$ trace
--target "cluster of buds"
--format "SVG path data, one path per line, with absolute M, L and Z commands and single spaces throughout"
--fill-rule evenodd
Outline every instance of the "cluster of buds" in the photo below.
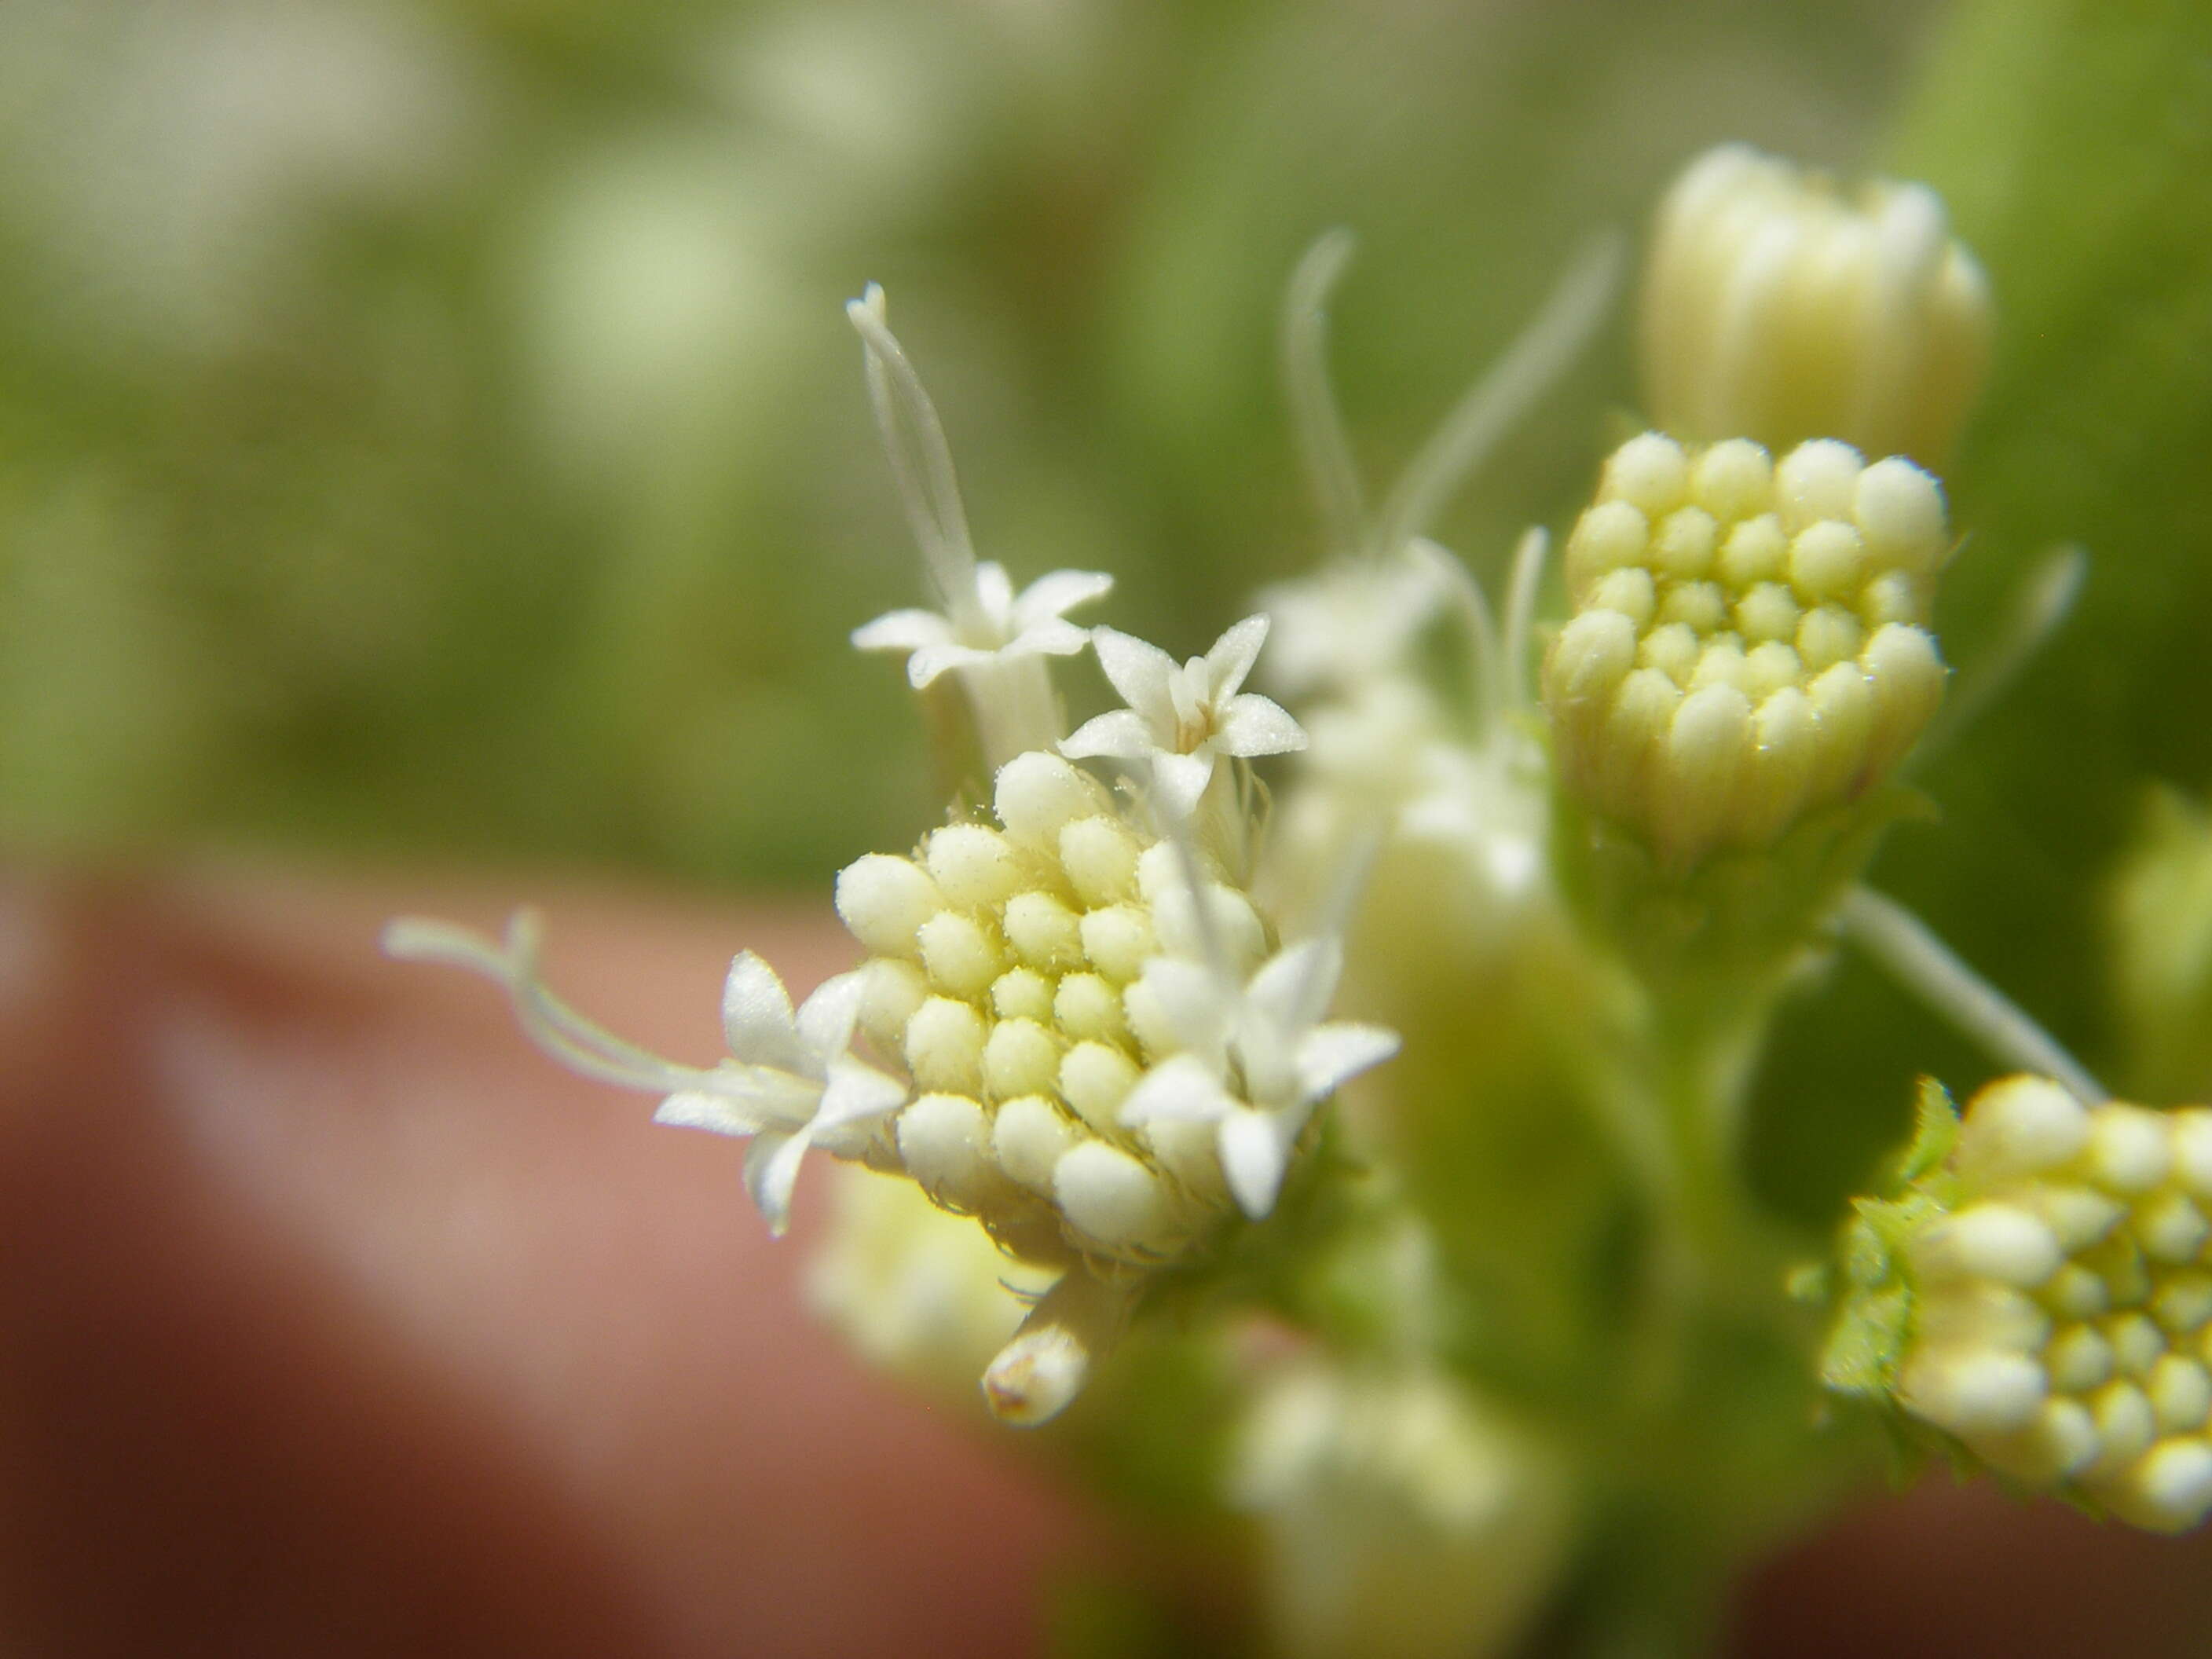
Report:
M 1971 254 L 1950 234 L 1941 199 L 1923 185 L 1875 180 L 1847 191 L 1830 179 L 1739 144 L 1711 150 L 1687 167 L 1661 207 L 1644 285 L 1641 334 L 1644 374 L 1655 418 L 1665 429 L 1708 441 L 1747 434 L 1778 450 L 1822 435 L 1942 465 L 1978 388 L 1988 352 L 1990 308 L 1986 280 Z
M 1888 1395 L 1913 1418 L 1951 1437 L 1982 1463 L 2027 1486 L 2063 1491 L 2135 1525 L 2166 1532 L 2194 1526 L 2212 1507 L 2212 1109 L 2156 1111 L 2117 1102 L 2087 1106 L 2052 1081 L 2020 1075 L 1989 1085 L 1971 1101 L 1944 1155 L 1929 1161 L 1899 1199 L 1863 1202 L 1846 1252 L 1858 1297 L 1888 1297 L 1886 1322 L 1895 1348 L 1877 1367 Z
M 1856 798 L 1890 771 L 1940 703 L 1946 671 L 1926 626 L 1936 575 L 1950 547 L 1942 492 L 1932 477 L 1900 458 L 1869 464 L 1838 441 L 1810 441 L 1774 462 L 1757 443 L 1735 439 L 1696 450 L 1649 433 L 1626 442 L 1607 463 L 1597 502 L 1582 515 L 1566 547 L 1566 578 L 1574 615 L 1553 643 L 1543 674 L 1561 784 L 1591 807 L 1643 836 L 1668 867 L 1683 870 L 1717 848 L 1765 848 L 1808 813 Z
M 837 911 L 869 951 L 863 1025 L 905 1066 L 920 1093 L 894 1119 L 898 1163 L 941 1206 L 973 1214 L 1018 1250 L 1036 1255 L 1036 1227 L 1048 1223 L 1074 1251 L 1104 1267 L 1152 1265 L 1182 1255 L 1231 1212 L 1229 1190 L 1210 1126 L 1182 1119 L 1128 1121 L 1124 1112 L 1150 1065 L 1183 1048 L 1147 969 L 1168 952 L 1200 961 L 1205 951 L 1176 845 L 1148 835 L 1088 774 L 1042 750 L 1018 757 L 999 773 L 994 804 L 997 823 L 953 823 L 926 836 L 913 859 L 872 854 L 846 868 L 837 881 Z M 1204 886 L 1217 937 L 1242 981 L 1269 953 L 1268 928 L 1245 894 L 1214 878 Z

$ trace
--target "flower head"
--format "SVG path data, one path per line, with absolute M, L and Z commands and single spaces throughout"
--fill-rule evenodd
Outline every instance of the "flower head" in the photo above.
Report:
M 1148 765 L 1163 803 L 1178 819 L 1188 819 L 1212 775 L 1216 756 L 1250 758 L 1304 749 L 1306 734 L 1289 714 L 1266 696 L 1241 690 L 1268 632 L 1267 617 L 1255 615 L 1231 627 L 1206 654 L 1180 665 L 1153 645 L 1109 628 L 1096 629 L 1091 640 L 1102 668 L 1128 707 L 1093 718 L 1060 743 L 1061 752 L 1072 757 L 1103 757 Z
M 1144 980 L 1152 1004 L 1164 1011 L 1186 1051 L 1152 1068 L 1121 1107 L 1125 1122 L 1182 1121 L 1216 1125 L 1220 1164 L 1244 1213 L 1258 1219 L 1272 1211 L 1292 1152 L 1315 1107 L 1353 1077 L 1390 1057 L 1399 1047 L 1395 1032 L 1352 1023 L 1322 1024 L 1342 970 L 1341 946 L 1334 939 L 1310 939 L 1284 948 L 1240 984 L 1211 964 L 1163 957 L 1148 964 Z
M 1112 586 L 1112 577 L 1102 573 L 1062 570 L 1048 573 L 1016 594 L 1002 565 L 986 560 L 974 566 L 972 604 L 949 607 L 945 614 L 916 608 L 892 611 L 854 631 L 851 643 L 861 650 L 907 652 L 908 679 L 916 690 L 926 688 L 948 670 L 979 668 L 1027 656 L 1073 655 L 1081 651 L 1089 636 L 1087 630 L 1066 620 L 1065 612 L 1103 596 Z
M 1742 439 L 1690 451 L 1656 433 L 1627 442 L 1607 461 L 1597 502 L 1582 515 L 1566 546 L 1566 577 L 1575 614 L 1553 641 L 1542 677 L 1562 784 L 1590 805 L 1643 835 L 1670 866 L 1685 868 L 1719 847 L 1769 847 L 1807 813 L 1857 798 L 1895 766 L 1942 699 L 1947 672 L 1926 626 L 1937 571 L 1950 549 L 1943 497 L 1934 478 L 1901 458 L 1866 465 L 1856 452 L 1832 440 L 1802 444 L 1778 461 Z
M 654 1112 L 654 1122 L 751 1139 L 744 1171 L 747 1188 L 775 1234 L 784 1231 L 799 1164 L 810 1146 L 867 1127 L 905 1104 L 910 1093 L 905 1085 L 854 1057 L 850 1052 L 866 985 L 859 973 L 842 974 L 825 981 L 794 1011 L 780 978 L 763 959 L 748 950 L 736 956 L 724 986 L 722 1021 L 732 1058 L 706 1075 L 713 1085 L 672 1092 Z
M 1002 565 L 977 560 L 942 422 L 915 368 L 887 324 L 887 302 L 880 287 L 871 283 L 864 296 L 848 303 L 848 315 L 863 341 L 868 384 L 884 447 L 930 585 L 944 605 L 941 612 L 914 608 L 890 612 L 854 632 L 853 643 L 860 649 L 906 651 L 910 682 L 920 690 L 951 670 L 959 680 L 985 752 L 994 764 L 1055 739 L 1065 732 L 1060 705 L 1042 667 L 1042 658 L 1079 653 L 1086 633 L 1065 620 L 1065 612 L 1109 592 L 1112 579 L 1101 573 L 1054 571 L 1017 594 Z

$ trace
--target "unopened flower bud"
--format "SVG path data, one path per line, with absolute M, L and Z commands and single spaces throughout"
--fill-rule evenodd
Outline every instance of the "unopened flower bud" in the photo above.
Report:
M 1904 453 L 1931 465 L 1943 461 L 1978 391 L 1987 358 L 1991 318 L 1987 283 L 1976 261 L 1950 234 L 1942 201 L 1924 185 L 1877 180 L 1851 189 L 1739 144 L 1710 150 L 1689 165 L 1662 204 L 1644 285 L 1640 325 L 1644 377 L 1654 417 L 1663 429 L 1704 441 L 1746 434 L 1778 451 L 1813 437 L 1836 436 L 1871 452 Z
M 1598 501 L 1583 515 L 1566 546 L 1566 574 L 1574 613 L 1549 650 L 1543 682 L 1563 782 L 1589 805 L 1645 836 L 1670 866 L 1684 869 L 1718 848 L 1765 848 L 1808 813 L 1855 799 L 1893 769 L 1940 703 L 1947 670 L 1925 626 L 1936 573 L 1949 547 L 1942 492 L 1933 477 L 1900 459 L 1865 465 L 1856 452 L 1834 441 L 1809 441 L 1773 463 L 1758 445 L 1735 439 L 1693 452 L 1656 433 L 1627 442 L 1607 463 Z

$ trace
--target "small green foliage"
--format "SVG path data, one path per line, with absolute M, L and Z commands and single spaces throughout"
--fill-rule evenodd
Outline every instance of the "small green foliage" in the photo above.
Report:
M 1900 1254 L 1910 1237 L 1947 1207 L 1945 1164 L 1957 1143 L 1960 1119 L 1948 1091 L 1933 1078 L 1923 1078 L 1917 1099 L 1914 1134 L 1899 1159 L 1884 1195 L 1855 1200 L 1852 1217 L 1842 1231 L 1836 1250 L 1838 1306 L 1818 1366 L 1822 1384 L 1838 1394 L 1868 1399 L 1886 1399 L 1894 1389 L 1897 1368 L 1914 1334 L 1915 1290 Z

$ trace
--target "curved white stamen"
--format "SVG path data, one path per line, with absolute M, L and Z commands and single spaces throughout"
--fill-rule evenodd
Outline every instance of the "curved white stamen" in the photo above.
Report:
M 1366 516 L 1364 493 L 1334 390 L 1327 360 L 1328 301 L 1353 252 L 1355 238 L 1340 226 L 1322 234 L 1300 259 L 1286 291 L 1281 324 L 1282 371 L 1297 437 L 1323 527 L 1326 545 L 1330 555 L 1351 554 L 1362 547 Z
M 872 404 L 907 515 L 921 547 L 931 577 L 956 624 L 967 625 L 979 608 L 975 554 L 950 450 L 939 416 L 911 362 L 888 326 L 886 299 L 879 284 L 870 283 L 862 298 L 848 301 L 846 313 L 864 342 Z
M 718 1084 L 716 1070 L 682 1066 L 653 1054 L 610 1033 L 561 1001 L 538 980 L 537 961 L 542 927 L 537 914 L 525 908 L 512 917 L 503 946 L 465 928 L 419 918 L 401 918 L 386 926 L 381 942 L 385 953 L 398 959 L 444 963 L 477 973 L 506 988 L 524 1034 L 554 1058 L 579 1073 L 620 1086 L 654 1092 L 694 1090 L 718 1093 L 727 1088 L 727 1078 Z
M 1382 508 L 1372 551 L 1386 555 L 1426 531 L 1449 496 L 1483 460 L 1538 396 L 1553 384 L 1592 335 L 1613 295 L 1623 259 L 1622 239 L 1608 234 L 1577 259 L 1552 292 L 1542 309 L 1505 354 L 1467 392 L 1394 487 Z

